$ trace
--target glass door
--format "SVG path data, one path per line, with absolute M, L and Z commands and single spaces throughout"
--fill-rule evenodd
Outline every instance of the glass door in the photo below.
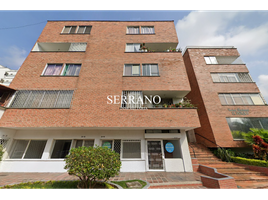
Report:
M 161 141 L 147 141 L 148 156 L 149 170 L 163 170 L 163 165 L 162 152 L 162 148 Z

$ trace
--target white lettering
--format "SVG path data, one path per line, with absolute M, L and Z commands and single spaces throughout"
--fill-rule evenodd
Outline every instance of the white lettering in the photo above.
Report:
M 112 97 L 112 95 L 108 95 L 107 98 L 108 101 L 109 99 L 110 103 L 107 101 L 107 104 L 112 104 L 113 103 L 112 99 L 108 98 L 111 97 Z
M 153 102 L 154 104 L 159 104 L 161 101 L 161 97 L 159 95 L 155 95 L 153 98 Z M 158 101 L 159 99 L 158 103 L 156 103 L 155 98 L 158 97 Z

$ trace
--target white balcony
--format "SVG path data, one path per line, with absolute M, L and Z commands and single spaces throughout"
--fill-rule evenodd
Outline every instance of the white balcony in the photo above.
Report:
M 32 50 L 34 52 L 67 52 L 65 51 L 74 52 L 82 52 L 86 51 L 86 49 L 87 43 L 36 43 L 36 44 Z

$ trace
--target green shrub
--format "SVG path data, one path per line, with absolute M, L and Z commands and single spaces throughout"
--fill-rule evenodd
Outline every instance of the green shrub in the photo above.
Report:
M 251 165 L 264 167 L 268 167 L 268 162 L 267 162 L 263 160 L 250 159 L 238 157 L 231 157 L 231 158 L 233 162 L 242 164 Z
M 83 147 L 75 148 L 71 149 L 69 155 L 66 156 L 65 160 L 66 164 L 64 168 L 68 171 L 69 175 L 73 175 L 77 176 L 80 180 L 78 187 L 83 188 L 93 188 L 98 180 L 102 180 L 106 182 L 109 178 L 118 174 L 121 166 L 120 155 L 117 153 L 111 150 L 106 147 L 101 147 L 97 146 L 95 147 Z
M 213 151 L 214 155 L 215 155 L 223 161 L 230 162 L 231 162 L 231 156 L 234 156 L 234 152 L 229 149 L 227 150 L 223 148 L 218 147 L 217 150 L 215 150 Z
M 0 162 L 2 159 L 2 157 L 4 153 L 2 145 L 0 145 Z

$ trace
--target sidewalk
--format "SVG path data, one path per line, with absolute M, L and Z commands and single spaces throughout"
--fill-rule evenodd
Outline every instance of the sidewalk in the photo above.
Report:
M 127 180 L 140 179 L 146 181 L 150 183 L 150 189 L 165 189 L 172 188 L 177 189 L 181 188 L 184 189 L 188 188 L 195 189 L 204 189 L 200 180 L 200 173 L 192 172 L 185 173 L 171 172 L 152 172 L 128 173 L 122 172 L 116 176 L 110 179 L 110 181 L 116 181 Z M 11 185 L 20 183 L 25 182 L 43 181 L 56 180 L 54 181 L 63 180 L 77 180 L 77 177 L 68 175 L 68 173 L 0 173 L 0 187 L 7 185 Z

